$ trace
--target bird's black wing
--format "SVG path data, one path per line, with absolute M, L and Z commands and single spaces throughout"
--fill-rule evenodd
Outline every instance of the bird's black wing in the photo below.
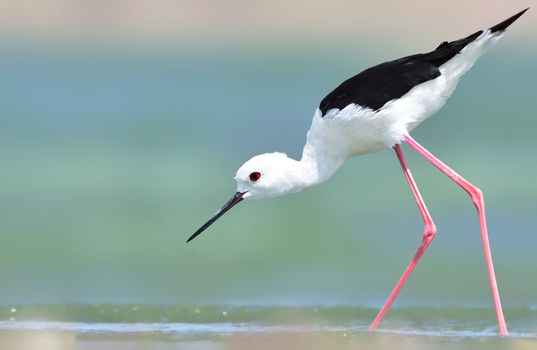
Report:
M 406 93 L 414 86 L 435 78 L 441 75 L 438 67 L 433 64 L 426 62 L 415 62 L 411 61 L 403 62 L 401 58 L 400 60 L 386 62 L 368 69 L 345 81 L 341 84 L 324 98 L 318 106 L 324 116 L 328 110 L 335 109 L 341 110 L 350 104 L 354 104 L 374 110 L 378 110 L 387 102 L 400 97 Z
M 401 97 L 415 86 L 438 77 L 441 73 L 439 67 L 448 61 L 458 53 L 469 43 L 476 39 L 483 32 L 479 31 L 465 38 L 455 41 L 442 43 L 433 51 L 426 53 L 407 56 L 396 60 L 383 63 L 367 69 L 345 81 L 325 97 L 321 102 L 319 108 L 323 115 L 329 110 L 335 108 L 340 110 L 353 103 L 374 110 L 378 110 L 387 102 Z
M 350 104 L 356 104 L 376 111 L 390 101 L 401 97 L 417 85 L 436 78 L 441 75 L 439 67 L 448 61 L 461 51 L 464 47 L 479 37 L 483 31 L 479 31 L 464 38 L 450 42 L 443 42 L 433 51 L 426 53 L 407 56 L 396 60 L 383 63 L 365 70 L 342 83 L 322 100 L 319 107 L 323 116 L 328 110 L 335 109 L 341 110 Z M 524 13 L 527 9 L 518 13 L 504 21 L 490 28 L 492 33 L 504 30 Z

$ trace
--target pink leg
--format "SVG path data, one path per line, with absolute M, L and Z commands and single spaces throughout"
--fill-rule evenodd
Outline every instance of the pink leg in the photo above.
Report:
M 478 214 L 483 248 L 488 271 L 489 279 L 491 287 L 496 313 L 499 331 L 500 335 L 504 336 L 508 335 L 508 332 L 503 313 L 492 260 L 487 230 L 483 195 L 481 190 L 466 180 L 438 159 L 411 137 L 407 135 L 404 139 L 412 148 L 420 154 L 451 179 L 455 182 L 469 194 L 477 210 Z
M 425 226 L 422 240 L 414 256 L 383 306 L 370 326 L 370 331 L 375 331 L 379 325 L 408 278 L 432 241 L 436 234 L 436 227 L 430 215 L 409 169 L 405 158 L 399 145 L 396 145 L 394 148 L 405 176 L 422 217 Z

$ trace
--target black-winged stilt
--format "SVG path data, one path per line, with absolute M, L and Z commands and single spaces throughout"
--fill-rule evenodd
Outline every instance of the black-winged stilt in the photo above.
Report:
M 236 172 L 237 192 L 215 215 L 188 238 L 187 243 L 195 238 L 226 212 L 242 200 L 273 197 L 299 191 L 327 180 L 342 164 L 349 157 L 373 152 L 389 148 L 394 149 L 422 217 L 425 226 L 422 240 L 415 254 L 387 300 L 370 326 L 370 330 L 376 330 L 399 292 L 436 235 L 436 228 L 410 171 L 400 145 L 404 141 L 468 193 L 477 209 L 482 241 L 500 334 L 508 334 L 503 314 L 492 261 L 487 231 L 483 195 L 481 190 L 462 177 L 429 152 L 409 135 L 410 131 L 439 110 L 453 92 L 461 76 L 466 73 L 483 53 L 501 38 L 506 28 L 529 9 L 525 9 L 491 28 L 474 33 L 464 38 L 450 42 L 442 42 L 434 51 L 409 56 L 383 63 L 365 70 L 342 83 L 322 100 L 315 113 L 300 160 L 294 160 L 281 153 L 268 153 L 255 156 L 242 165 Z

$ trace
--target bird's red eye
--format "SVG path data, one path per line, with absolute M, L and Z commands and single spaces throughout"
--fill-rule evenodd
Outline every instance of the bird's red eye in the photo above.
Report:
M 261 173 L 259 172 L 252 172 L 249 176 L 250 180 L 254 182 L 258 181 L 261 177 Z

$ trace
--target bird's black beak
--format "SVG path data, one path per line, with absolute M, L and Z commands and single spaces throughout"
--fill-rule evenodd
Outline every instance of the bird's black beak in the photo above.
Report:
M 221 209 L 216 212 L 214 216 L 210 219 L 195 232 L 188 238 L 187 243 L 191 241 L 205 230 L 219 218 L 230 209 L 244 199 L 244 194 L 247 192 L 236 192 L 232 197 Z

